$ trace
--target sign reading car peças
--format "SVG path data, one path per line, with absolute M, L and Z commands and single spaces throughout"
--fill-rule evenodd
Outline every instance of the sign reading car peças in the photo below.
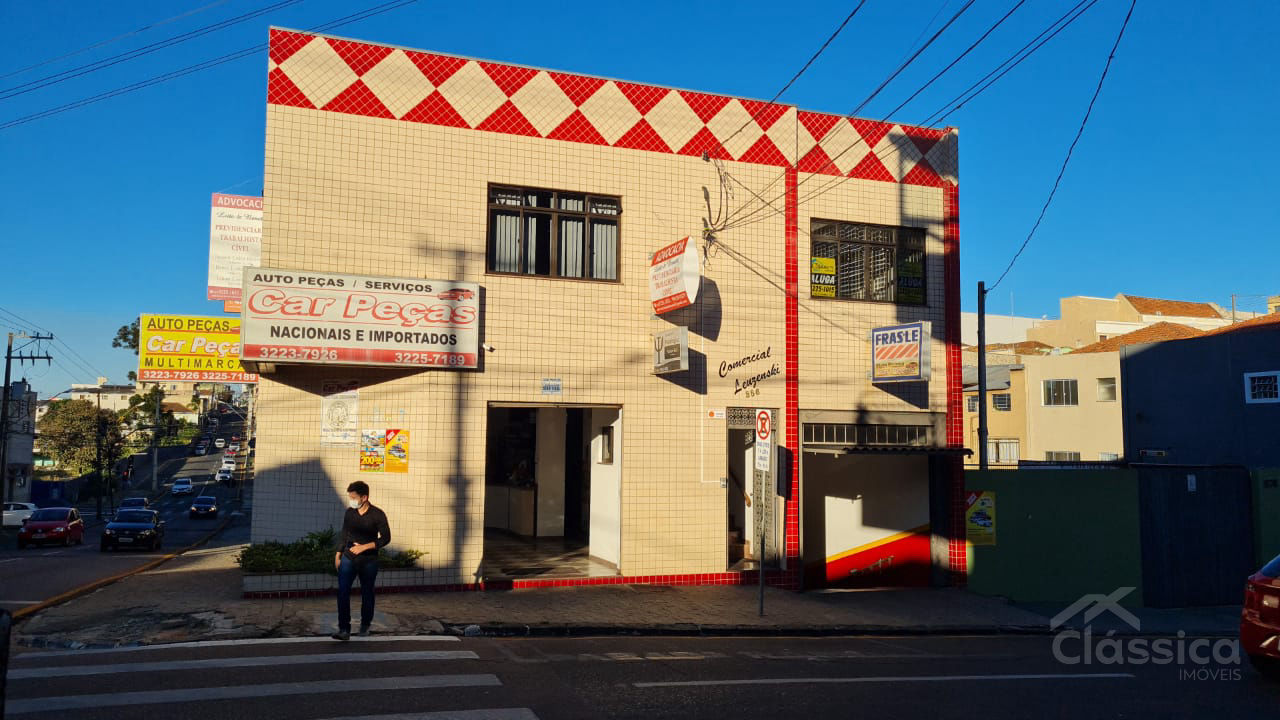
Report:
M 478 367 L 480 310 L 478 284 L 413 278 L 392 278 L 254 268 L 244 270 L 242 319 L 243 359 L 257 362 L 428 367 L 464 369 Z

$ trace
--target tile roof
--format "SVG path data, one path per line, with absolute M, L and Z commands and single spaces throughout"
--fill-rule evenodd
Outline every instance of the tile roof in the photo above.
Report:
M 1071 354 L 1107 352 L 1115 351 L 1122 347 L 1137 344 L 1169 341 L 1196 337 L 1206 334 L 1202 331 L 1185 325 L 1167 322 L 1159 322 L 1126 334 L 1116 336 L 1073 350 Z
M 1017 354 L 1048 354 L 1053 351 L 1053 346 L 1039 341 L 1024 341 L 1015 343 L 1002 343 L 988 344 L 987 347 L 988 352 L 1011 352 Z
M 1122 294 L 1121 296 L 1125 299 L 1140 313 L 1144 315 L 1157 315 L 1181 317 L 1214 318 L 1223 318 L 1214 306 L 1208 303 L 1181 301 L 1140 297 Z
M 1249 320 L 1236 323 L 1212 330 L 1205 334 L 1215 335 L 1227 333 L 1271 328 L 1272 329 L 1280 330 L 1280 312 L 1275 312 L 1259 316 Z

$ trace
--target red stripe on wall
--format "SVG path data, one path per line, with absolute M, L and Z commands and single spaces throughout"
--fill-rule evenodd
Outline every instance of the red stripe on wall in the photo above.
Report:
M 798 582 L 800 563 L 799 536 L 799 473 L 798 350 L 798 192 L 797 171 L 793 165 L 785 170 L 786 197 L 785 202 L 785 334 L 786 356 L 785 398 L 786 444 L 791 452 L 789 491 L 785 507 L 785 551 L 789 572 Z
M 947 404 L 946 435 L 948 448 L 961 448 L 964 442 L 961 351 L 959 341 L 961 330 L 960 309 L 959 220 L 958 186 L 949 182 L 944 189 L 944 281 L 946 297 L 945 321 Z M 950 568 L 953 584 L 963 586 L 967 581 L 967 560 L 964 530 L 964 485 L 962 459 L 958 456 L 951 459 L 951 523 L 949 543 Z

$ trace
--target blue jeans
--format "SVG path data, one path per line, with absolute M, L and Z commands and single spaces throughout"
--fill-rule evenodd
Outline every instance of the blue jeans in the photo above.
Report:
M 360 581 L 361 591 L 361 627 L 366 628 L 371 624 L 374 612 L 375 592 L 374 588 L 378 567 L 376 558 L 356 562 L 344 554 L 341 558 L 338 570 L 338 593 L 337 598 L 339 631 L 350 632 L 351 628 L 350 594 L 352 586 L 357 577 Z

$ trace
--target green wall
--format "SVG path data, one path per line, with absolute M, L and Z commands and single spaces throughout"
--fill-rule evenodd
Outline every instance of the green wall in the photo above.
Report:
M 1138 473 L 1131 470 L 1023 470 L 965 471 L 966 489 L 996 492 L 996 545 L 970 547 L 968 589 L 983 594 L 1001 596 L 1022 602 L 1072 602 L 1088 593 L 1110 593 L 1120 587 L 1136 587 L 1123 604 L 1142 605 L 1142 579 Z
M 1253 484 L 1254 530 L 1256 546 L 1256 559 L 1259 567 L 1280 554 L 1280 468 L 1254 469 L 1252 473 Z

